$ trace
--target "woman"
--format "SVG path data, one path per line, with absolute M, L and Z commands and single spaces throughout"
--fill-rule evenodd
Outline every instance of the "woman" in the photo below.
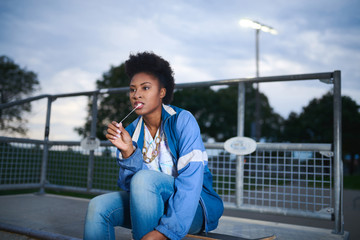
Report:
M 189 112 L 174 106 L 166 105 L 171 102 L 174 88 L 173 72 L 168 62 L 162 58 L 152 53 L 145 52 L 132 55 L 125 63 L 125 70 L 130 79 L 130 101 L 139 117 L 125 129 L 123 125 L 114 121 L 108 125 L 107 137 L 113 145 L 117 147 L 117 162 L 120 166 L 118 184 L 124 191 L 100 195 L 90 201 L 85 222 L 84 239 L 114 239 L 114 226 L 131 227 L 134 239 L 181 239 L 188 233 L 195 234 L 205 231 L 210 231 L 216 228 L 223 211 L 223 203 L 212 187 L 212 176 L 207 166 L 207 155 L 201 137 L 199 127 L 194 117 Z

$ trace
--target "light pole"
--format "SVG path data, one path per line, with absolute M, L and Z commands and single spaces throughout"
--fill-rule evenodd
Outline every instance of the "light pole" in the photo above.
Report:
M 277 32 L 274 28 L 263 24 L 249 19 L 241 19 L 239 22 L 240 26 L 245 27 L 247 27 L 255 29 L 256 47 L 256 77 L 259 77 L 259 36 L 260 30 L 264 32 L 268 32 L 276 36 Z M 256 104 L 255 115 L 255 138 L 258 142 L 259 141 L 261 136 L 260 113 L 260 109 L 259 88 L 259 83 L 256 83 L 256 91 L 255 100 Z

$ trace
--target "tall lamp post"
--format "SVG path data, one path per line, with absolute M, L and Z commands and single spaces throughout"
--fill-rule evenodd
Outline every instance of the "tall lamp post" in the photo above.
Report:
M 256 45 L 256 77 L 259 77 L 259 35 L 260 31 L 267 32 L 271 34 L 276 35 L 277 31 L 273 28 L 264 24 L 248 19 L 241 19 L 239 22 L 240 26 L 245 27 L 251 28 L 255 29 Z M 259 88 L 259 83 L 256 83 L 256 95 L 255 100 L 256 104 L 255 115 L 255 138 L 258 142 L 259 141 L 261 136 L 260 115 L 260 109 Z

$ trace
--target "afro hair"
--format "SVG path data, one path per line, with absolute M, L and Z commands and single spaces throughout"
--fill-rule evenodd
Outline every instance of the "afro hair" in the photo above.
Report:
M 153 75 L 159 80 L 161 86 L 166 89 L 166 95 L 163 99 L 163 104 L 170 104 L 172 100 L 175 83 L 174 82 L 173 71 L 168 61 L 157 55 L 151 52 L 141 52 L 143 53 L 138 53 L 134 55 L 130 53 L 129 59 L 125 63 L 125 71 L 129 78 L 132 79 L 134 75 L 141 72 Z

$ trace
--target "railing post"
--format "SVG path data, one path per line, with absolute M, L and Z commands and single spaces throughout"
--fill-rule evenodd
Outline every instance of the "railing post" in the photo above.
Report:
M 53 101 L 52 97 L 48 97 L 47 111 L 46 118 L 45 130 L 44 137 L 44 144 L 42 162 L 41 173 L 40 184 L 41 186 L 39 194 L 44 194 L 45 192 L 46 177 L 47 169 L 48 158 L 49 142 L 50 123 L 51 109 L 52 101 Z
M 342 150 L 342 109 L 341 86 L 341 71 L 334 71 L 333 76 L 334 83 L 333 106 L 334 111 L 333 115 L 334 119 L 334 177 L 335 207 L 334 205 L 335 226 L 334 233 L 339 234 L 343 234 L 344 232 L 343 200 L 343 173 Z
M 98 96 L 98 92 L 95 92 L 93 95 L 92 110 L 91 128 L 90 135 L 91 139 L 95 139 L 96 137 L 96 132 L 97 114 L 98 110 L 97 105 Z M 92 188 L 93 183 L 94 163 L 94 150 L 91 150 L 89 154 L 88 170 L 87 179 L 87 191 L 90 191 Z
M 240 136 L 244 136 L 244 132 L 245 106 L 245 84 L 241 81 L 238 85 L 238 106 L 237 131 L 237 135 Z M 243 188 L 244 184 L 243 180 L 244 164 L 244 157 L 242 156 L 237 156 L 236 173 L 236 203 L 237 207 L 240 207 L 243 203 Z

